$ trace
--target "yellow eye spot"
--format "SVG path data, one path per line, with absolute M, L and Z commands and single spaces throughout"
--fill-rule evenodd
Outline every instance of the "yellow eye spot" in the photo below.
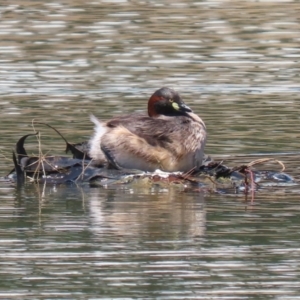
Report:
M 173 101 L 172 106 L 175 110 L 179 110 L 180 109 L 178 104 L 175 102 L 174 103 Z
M 171 98 L 170 97 L 169 102 L 173 103 L 174 100 Z

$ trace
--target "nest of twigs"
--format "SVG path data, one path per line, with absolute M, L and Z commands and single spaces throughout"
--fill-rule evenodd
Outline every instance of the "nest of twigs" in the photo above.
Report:
M 260 187 L 257 179 L 279 180 L 289 182 L 294 181 L 291 177 L 283 172 L 285 168 L 284 164 L 279 160 L 272 158 L 263 158 L 252 161 L 249 163 L 231 167 L 225 165 L 221 162 L 214 161 L 209 157 L 206 158 L 202 166 L 198 169 L 194 169 L 189 172 L 185 173 L 178 172 L 174 173 L 154 172 L 154 173 L 143 172 L 136 170 L 114 170 L 104 165 L 100 166 L 95 164 L 88 155 L 88 146 L 87 142 L 79 143 L 69 143 L 58 130 L 47 124 L 35 122 L 32 124 L 38 124 L 47 126 L 54 130 L 63 140 L 66 146 L 65 151 L 72 154 L 69 156 L 57 156 L 45 155 L 42 149 L 40 133 L 35 130 L 33 125 L 34 133 L 28 134 L 22 137 L 17 141 L 13 154 L 13 160 L 14 166 L 11 172 L 6 176 L 20 185 L 28 182 L 54 184 L 78 184 L 87 183 L 100 186 L 107 185 L 121 185 L 141 181 L 143 184 L 164 186 L 169 185 L 176 185 L 191 190 L 204 190 L 217 191 L 223 189 L 230 189 L 237 193 L 242 190 L 245 193 L 252 193 Z M 37 146 L 38 154 L 29 156 L 26 151 L 25 146 L 26 139 L 33 136 L 37 137 Z M 281 167 L 281 171 L 258 171 L 255 167 L 264 165 L 272 161 L 275 162 Z

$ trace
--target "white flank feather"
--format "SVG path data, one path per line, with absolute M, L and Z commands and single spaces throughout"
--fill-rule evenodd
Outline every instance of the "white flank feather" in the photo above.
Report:
M 93 115 L 92 116 L 91 114 L 90 119 L 95 125 L 94 129 L 94 133 L 92 137 L 90 138 L 89 143 L 89 154 L 91 158 L 96 160 L 103 159 L 104 157 L 104 155 L 102 151 L 101 150 L 100 145 L 102 137 L 106 131 L 106 129 L 105 124 L 100 121 Z

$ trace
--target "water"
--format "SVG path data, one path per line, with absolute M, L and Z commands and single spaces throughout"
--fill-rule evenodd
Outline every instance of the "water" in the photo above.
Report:
M 151 93 L 165 85 L 179 91 L 188 105 L 206 121 L 209 137 L 206 152 L 232 166 L 259 158 L 259 154 L 276 158 L 285 164 L 287 173 L 299 178 L 298 128 L 299 124 L 299 19 L 300 7 L 298 1 L 200 1 L 163 2 L 145 1 L 59 1 L 50 3 L 30 0 L 13 2 L 1 7 L 0 35 L 1 137 L 1 172 L 3 176 L 12 169 L 11 150 L 19 137 L 32 132 L 32 120 L 47 122 L 57 128 L 73 143 L 89 138 L 93 126 L 89 121 L 89 113 L 104 119 L 122 113 L 143 110 Z M 299 299 L 299 186 L 264 187 L 256 193 L 253 205 L 243 194 L 220 194 L 198 189 L 187 192 L 178 187 L 165 188 L 142 186 L 99 188 L 32 185 L 28 184 L 20 189 L 0 181 L 0 297 L 4 299 L 287 299 Z M 41 132 L 43 153 L 64 154 L 64 143 L 51 129 L 36 125 Z M 37 140 L 32 136 L 26 145 L 30 153 L 37 153 Z M 273 162 L 271 169 L 280 170 L 281 166 Z

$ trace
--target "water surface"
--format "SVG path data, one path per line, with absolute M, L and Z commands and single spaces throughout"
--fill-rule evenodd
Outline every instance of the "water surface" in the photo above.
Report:
M 206 122 L 209 135 L 206 152 L 228 165 L 247 163 L 263 154 L 281 160 L 285 164 L 287 173 L 299 178 L 298 132 L 300 107 L 299 102 L 299 24 L 300 7 L 298 1 L 182 1 L 177 3 L 173 1 L 63 1 L 49 2 L 28 0 L 10 3 L 0 8 L 0 80 L 1 168 L 3 176 L 12 169 L 11 152 L 19 136 L 33 132 L 32 120 L 47 122 L 57 128 L 73 143 L 87 139 L 92 131 L 89 113 L 104 119 L 117 114 L 144 110 L 149 97 L 158 87 L 169 86 L 179 91 L 184 99 Z M 299 186 L 264 187 L 256 193 L 254 203 L 247 202 L 243 194 L 221 194 L 199 189 L 187 192 L 177 187 L 163 188 L 144 186 L 100 188 L 85 186 L 43 186 L 28 184 L 20 189 L 0 181 L 0 265 L 0 297 L 10 299 L 282 299 L 299 299 Z M 42 153 L 64 154 L 64 145 L 60 138 L 48 128 L 36 126 L 42 133 Z M 30 153 L 37 153 L 37 141 L 32 136 L 27 145 Z M 280 166 L 274 162 L 270 168 L 280 170 Z

